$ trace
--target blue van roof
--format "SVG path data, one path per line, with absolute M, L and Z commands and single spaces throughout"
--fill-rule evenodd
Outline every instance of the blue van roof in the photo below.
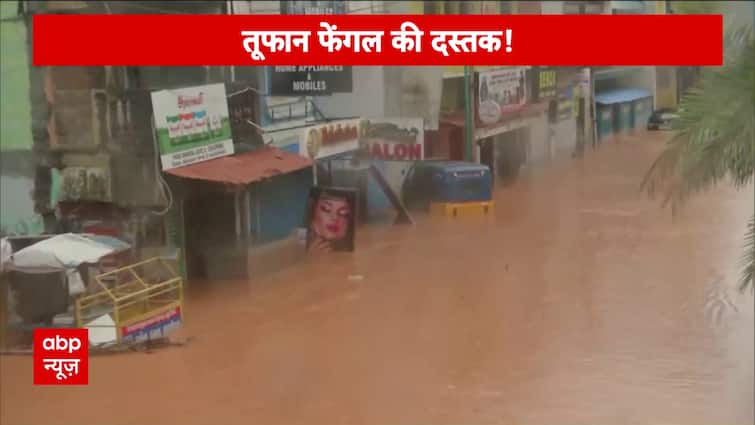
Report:
M 430 160 L 426 161 L 422 161 L 422 165 L 428 167 L 437 168 L 441 169 L 445 171 L 472 171 L 489 170 L 489 167 L 486 165 L 468 162 L 460 161 L 438 160 Z

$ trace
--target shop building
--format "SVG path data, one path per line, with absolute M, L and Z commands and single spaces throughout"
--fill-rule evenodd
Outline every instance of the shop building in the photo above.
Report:
M 168 170 L 167 174 L 175 177 L 170 185 L 175 189 L 182 229 L 188 277 L 195 280 L 208 279 L 213 280 L 250 278 L 274 271 L 293 263 L 301 256 L 296 239 L 296 229 L 302 225 L 309 189 L 312 185 L 311 161 L 302 156 L 271 147 L 261 147 L 254 150 Z

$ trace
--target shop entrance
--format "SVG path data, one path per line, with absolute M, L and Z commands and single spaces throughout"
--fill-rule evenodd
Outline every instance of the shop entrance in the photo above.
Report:
M 490 168 L 492 181 L 495 182 L 496 171 L 495 156 L 495 145 L 494 138 L 486 138 L 480 141 L 480 164 L 486 165 Z
M 211 277 L 212 261 L 224 256 L 229 247 L 235 246 L 236 236 L 236 206 L 234 193 L 222 191 L 217 188 L 211 188 L 206 184 L 198 183 L 191 196 L 184 199 L 183 204 L 187 278 L 193 280 L 203 280 Z
M 519 128 L 521 129 L 512 130 L 495 137 L 494 141 L 495 145 L 495 154 L 496 174 L 500 180 L 506 183 L 513 182 L 518 176 L 522 166 L 525 162 L 527 157 L 527 128 Z

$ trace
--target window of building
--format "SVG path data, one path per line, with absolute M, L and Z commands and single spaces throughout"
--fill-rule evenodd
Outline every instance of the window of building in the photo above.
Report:
M 565 1 L 563 13 L 566 14 L 602 14 L 604 9 L 604 1 L 599 1 L 590 0 L 588 1 Z

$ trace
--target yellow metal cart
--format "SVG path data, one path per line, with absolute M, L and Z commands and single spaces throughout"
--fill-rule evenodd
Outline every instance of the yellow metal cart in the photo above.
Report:
M 131 343 L 157 339 L 165 336 L 181 324 L 183 319 L 183 280 L 164 258 L 154 258 L 101 274 L 95 277 L 96 285 L 95 292 L 79 297 L 76 301 L 74 310 L 76 326 L 80 328 L 103 316 L 109 316 L 115 328 L 117 343 Z

